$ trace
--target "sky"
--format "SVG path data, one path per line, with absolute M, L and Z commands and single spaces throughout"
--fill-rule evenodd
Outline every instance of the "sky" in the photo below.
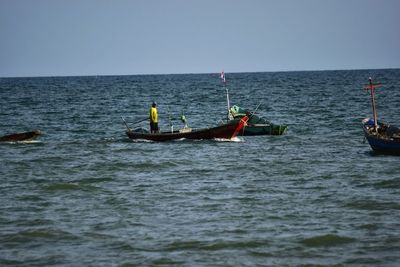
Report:
M 0 77 L 67 76 L 102 75 L 161 74 L 184 73 L 246 72 L 394 68 L 400 68 L 400 1 L 396 0 L 141 0 L 0 0 Z

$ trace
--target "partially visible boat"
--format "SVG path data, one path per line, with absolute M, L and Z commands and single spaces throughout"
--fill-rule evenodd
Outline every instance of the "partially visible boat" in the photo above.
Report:
M 378 121 L 376 129 L 375 126 L 374 119 L 366 118 L 362 121 L 365 137 L 373 150 L 378 153 L 387 154 L 395 154 L 400 155 L 400 129 L 394 126 L 388 125 Z
M 187 127 L 177 131 L 168 131 L 157 133 L 151 133 L 144 129 L 140 128 L 133 130 L 129 128 L 126 132 L 127 136 L 131 139 L 141 139 L 155 141 L 168 141 L 180 139 L 231 139 L 237 136 L 243 128 L 248 120 L 248 116 L 242 117 L 242 119 L 226 123 L 215 127 L 198 129 L 187 128 Z
M 378 121 L 377 117 L 377 113 L 375 103 L 374 90 L 382 86 L 381 84 L 373 84 L 371 78 L 369 78 L 369 84 L 364 87 L 365 90 L 370 90 L 371 94 L 371 101 L 373 112 L 373 119 L 369 118 L 362 119 L 362 123 L 365 137 L 373 150 L 378 153 L 387 154 L 393 154 L 400 155 L 400 129 L 394 126 Z
M 239 134 L 244 136 L 265 135 L 281 135 L 287 132 L 287 125 L 281 125 L 272 123 L 265 119 L 251 112 L 252 115 L 249 120 L 244 130 Z M 240 119 L 250 112 L 250 111 L 242 108 L 234 104 L 229 110 L 230 119 L 236 120 Z
M 36 130 L 32 131 L 19 133 L 15 133 L 7 135 L 0 137 L 0 142 L 13 142 L 30 141 L 34 140 L 40 136 L 42 131 Z

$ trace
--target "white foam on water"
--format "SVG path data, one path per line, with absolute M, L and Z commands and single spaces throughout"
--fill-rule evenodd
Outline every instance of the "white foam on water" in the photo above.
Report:
M 155 141 L 144 139 L 131 139 L 132 142 L 137 143 L 151 143 Z
M 38 144 L 42 143 L 42 141 L 36 140 L 28 140 L 24 141 L 12 141 L 0 142 L 3 144 Z
M 237 142 L 241 143 L 239 142 L 244 142 L 244 139 L 240 138 L 236 136 L 236 137 L 230 139 L 220 138 L 216 138 L 212 139 L 218 142 Z

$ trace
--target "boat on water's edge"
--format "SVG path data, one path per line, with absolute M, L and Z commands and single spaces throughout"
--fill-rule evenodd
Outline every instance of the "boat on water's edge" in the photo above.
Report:
M 40 130 L 36 130 L 32 131 L 19 133 L 15 133 L 7 135 L 0 137 L 0 142 L 15 142 L 30 141 L 34 140 L 40 136 L 42 134 Z
M 168 141 L 180 139 L 217 139 L 232 139 L 238 135 L 245 125 L 249 118 L 246 116 L 241 119 L 241 120 L 229 122 L 229 123 L 209 128 L 196 129 L 188 128 L 184 128 L 178 131 L 168 131 L 157 133 L 150 133 L 146 130 L 142 128 L 137 129 L 133 130 L 129 129 L 125 132 L 130 139 L 141 139 L 155 141 Z
M 241 131 L 240 135 L 246 136 L 265 135 L 284 135 L 287 131 L 287 125 L 281 125 L 272 123 L 263 118 L 256 115 L 257 114 L 252 114 L 244 130 L 245 131 Z M 231 118 L 234 120 L 240 119 L 250 112 L 236 105 L 229 108 Z

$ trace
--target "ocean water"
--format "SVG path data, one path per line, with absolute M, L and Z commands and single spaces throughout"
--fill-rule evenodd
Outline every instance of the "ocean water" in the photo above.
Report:
M 226 73 L 231 103 L 251 109 L 261 104 L 257 112 L 272 122 L 289 125 L 287 135 L 245 137 L 232 141 L 178 141 L 162 143 L 128 140 L 121 116 L 132 126 L 148 127 L 148 123 L 133 124 L 146 116 L 152 101 L 157 101 L 161 129 L 169 129 L 170 120 L 176 129 L 182 126 L 178 116 L 184 111 L 190 127 L 206 127 L 218 124 L 226 115 L 226 94 L 217 74 L 22 78 L 0 78 L 0 135 L 37 129 L 44 133 L 35 143 L 0 143 L 0 266 L 321 266 L 400 266 L 400 157 L 374 154 L 363 138 L 361 119 L 372 116 L 370 97 L 362 88 L 370 76 L 385 86 L 376 91 L 378 116 L 383 121 L 400 126 L 400 70 L 361 70 L 355 71 L 284 72 L 270 73 Z

